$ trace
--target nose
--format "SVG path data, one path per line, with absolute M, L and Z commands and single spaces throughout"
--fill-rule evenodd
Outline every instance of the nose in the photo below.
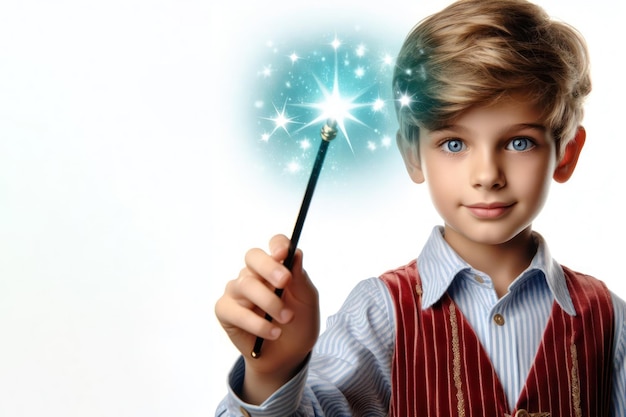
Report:
M 495 190 L 503 188 L 506 184 L 506 180 L 502 166 L 502 162 L 496 150 L 484 150 L 480 152 L 477 152 L 471 160 L 472 168 L 471 166 L 470 180 L 473 187 L 488 190 Z

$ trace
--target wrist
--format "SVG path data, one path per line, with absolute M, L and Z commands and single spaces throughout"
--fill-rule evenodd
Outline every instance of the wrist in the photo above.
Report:
M 249 404 L 260 405 L 275 392 L 285 385 L 297 375 L 301 371 L 308 361 L 310 354 L 306 354 L 305 358 L 294 361 L 294 365 L 284 364 L 273 370 L 260 370 L 255 367 L 250 365 L 250 361 L 255 361 L 258 359 L 246 359 L 245 364 L 245 374 L 243 383 L 239 395 L 242 400 Z

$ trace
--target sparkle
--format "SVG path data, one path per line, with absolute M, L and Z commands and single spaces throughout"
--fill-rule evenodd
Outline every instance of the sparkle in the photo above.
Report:
M 282 110 L 278 110 L 275 105 L 274 107 L 276 112 L 276 116 L 268 119 L 274 122 L 274 129 L 270 135 L 275 133 L 275 131 L 282 128 L 288 135 L 287 125 L 290 123 L 293 123 L 293 119 L 286 116 L 286 110 L 286 104 L 284 104 Z
M 382 61 L 384 65 L 388 66 L 392 66 L 394 62 L 394 60 L 392 56 L 388 54 L 386 54 L 385 56 L 384 54 Z
M 355 76 L 358 78 L 362 78 L 365 74 L 365 69 L 362 67 L 357 67 L 355 71 Z
M 330 92 L 318 81 L 319 86 L 324 96 L 324 102 L 305 105 L 320 110 L 321 114 L 316 118 L 305 126 L 305 127 L 327 121 L 329 119 L 335 120 L 340 130 L 343 134 L 351 150 L 353 149 L 345 124 L 346 119 L 361 123 L 351 112 L 353 109 L 364 106 L 363 104 L 357 104 L 353 102 L 361 95 L 348 99 L 344 98 L 339 91 L 339 85 L 336 71 L 333 86 L 332 92 Z
M 297 62 L 299 58 L 297 54 L 294 51 L 289 57 L 289 58 L 293 64 L 294 63 Z
M 331 46 L 336 50 L 341 46 L 341 42 L 336 36 L 332 42 L 331 41 Z
M 382 110 L 384 108 L 385 104 L 385 103 L 382 99 L 378 98 L 377 98 L 372 105 L 372 107 L 373 111 L 377 112 Z
M 362 44 L 361 44 L 357 47 L 356 51 L 356 55 L 359 57 L 363 57 L 365 54 L 366 49 L 364 45 Z
M 268 142 L 271 135 L 267 133 L 263 133 L 261 136 L 261 140 L 264 142 Z
M 310 148 L 311 146 L 311 142 L 308 140 L 310 139 L 302 139 L 304 140 L 300 141 L 300 147 L 302 150 L 306 150 Z
M 381 140 L 381 144 L 384 148 L 388 148 L 391 146 L 392 140 L 391 142 L 391 137 L 388 136 L 384 136 Z
M 400 102 L 401 107 L 404 107 L 409 106 L 412 101 L 411 97 L 405 94 L 401 96 L 399 100 Z
M 266 78 L 270 77 L 272 74 L 272 70 L 271 65 L 264 67 L 261 73 Z
M 377 148 L 376 144 L 372 141 L 368 141 L 368 142 L 367 146 L 370 151 L 375 151 Z
M 292 162 L 288 163 L 286 168 L 289 173 L 296 173 L 300 171 L 302 167 L 301 166 L 297 161 L 290 161 Z

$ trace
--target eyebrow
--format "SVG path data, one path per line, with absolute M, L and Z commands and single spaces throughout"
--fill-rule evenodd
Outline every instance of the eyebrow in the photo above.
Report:
M 511 130 L 518 129 L 531 129 L 538 130 L 544 132 L 548 130 L 546 126 L 542 124 L 538 123 L 522 123 L 517 125 L 513 125 Z
M 548 128 L 544 125 L 540 123 L 519 123 L 507 127 L 502 131 L 506 132 L 519 130 L 530 129 L 539 131 L 542 133 L 548 132 Z M 449 125 L 445 125 L 430 131 L 433 132 L 456 131 L 462 131 L 464 134 L 470 130 L 460 125 L 450 124 Z

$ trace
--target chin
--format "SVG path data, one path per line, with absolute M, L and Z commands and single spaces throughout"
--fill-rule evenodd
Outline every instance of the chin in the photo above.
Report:
M 475 227 L 468 227 L 465 225 L 461 227 L 446 226 L 446 230 L 456 235 L 468 243 L 472 242 L 476 244 L 493 246 L 506 244 L 521 236 L 524 231 L 530 231 L 531 225 L 526 225 L 517 227 L 513 226 L 504 226 L 496 222 L 492 222 L 487 224 L 480 224 Z

